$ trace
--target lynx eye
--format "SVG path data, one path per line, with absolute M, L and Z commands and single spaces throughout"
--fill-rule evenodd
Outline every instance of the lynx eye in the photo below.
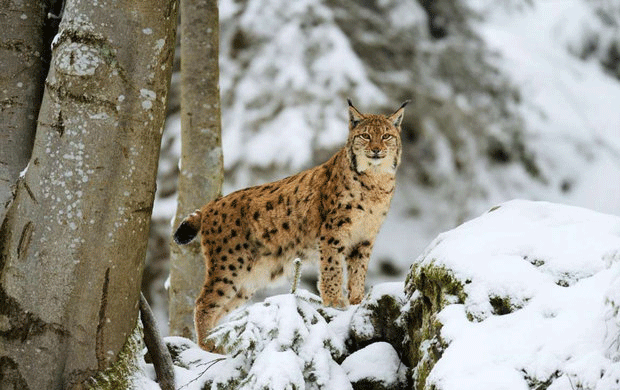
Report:
M 369 134 L 367 133 L 363 133 L 359 135 L 359 137 L 365 140 L 369 141 L 371 138 Z
M 388 140 L 392 138 L 393 138 L 393 136 L 389 134 L 384 134 L 382 137 L 383 140 Z

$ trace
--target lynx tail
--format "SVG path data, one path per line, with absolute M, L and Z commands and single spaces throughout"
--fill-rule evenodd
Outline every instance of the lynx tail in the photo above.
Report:
M 184 219 L 177 229 L 174 234 L 174 239 L 176 243 L 181 245 L 186 244 L 190 242 L 195 238 L 198 233 L 200 229 L 202 216 L 200 210 L 198 210 L 193 213 Z

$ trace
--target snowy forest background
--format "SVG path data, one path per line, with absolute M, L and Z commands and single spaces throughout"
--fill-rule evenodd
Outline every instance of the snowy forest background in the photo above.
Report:
M 402 281 L 411 264 L 436 235 L 481 214 L 494 205 L 515 198 L 558 202 L 618 215 L 620 209 L 620 3 L 613 0 L 479 0 L 381 0 L 365 2 L 301 0 L 290 3 L 273 0 L 220 1 L 221 42 L 220 55 L 223 143 L 225 171 L 224 195 L 236 189 L 277 179 L 325 161 L 346 139 L 346 96 L 365 112 L 389 112 L 404 100 L 411 98 L 403 125 L 403 162 L 399 170 L 398 187 L 391 210 L 376 243 L 366 286 L 383 281 Z M 167 125 L 163 136 L 156 195 L 143 288 L 156 310 L 162 330 L 166 335 L 166 282 L 171 225 L 175 210 L 176 181 L 180 153 L 178 84 L 180 78 L 174 74 Z M 304 287 L 312 291 L 317 278 L 312 266 L 303 273 Z

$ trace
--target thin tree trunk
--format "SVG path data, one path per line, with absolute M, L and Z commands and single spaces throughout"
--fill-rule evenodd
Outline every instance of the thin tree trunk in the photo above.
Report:
M 221 143 L 221 123 L 218 56 L 219 44 L 219 29 L 217 0 L 181 0 L 181 73 L 182 77 L 181 108 L 182 151 L 178 190 L 178 206 L 174 223 L 176 227 L 184 217 L 207 202 L 220 195 L 223 178 L 223 167 Z M 171 247 L 170 286 L 170 334 L 195 338 L 193 319 L 194 302 L 204 281 L 204 266 L 198 240 L 190 245 L 181 247 L 173 243 Z
M 0 374 L 0 388 L 41 389 L 79 389 L 91 377 L 113 366 L 136 326 L 142 272 L 155 187 L 155 178 L 174 48 L 177 6 L 175 0 L 149 0 L 96 2 L 68 0 L 54 48 L 39 117 L 36 137 L 28 171 L 18 183 L 16 195 L 0 231 Z
M 45 23 L 50 1 L 26 0 L 21 2 L 9 1 L 0 12 L 0 25 L 2 29 L 0 36 L 0 224 L 2 223 L 9 205 L 12 200 L 14 186 L 20 173 L 26 166 L 30 158 L 36 127 L 36 121 L 43 92 L 42 81 L 47 68 L 44 62 L 45 48 Z

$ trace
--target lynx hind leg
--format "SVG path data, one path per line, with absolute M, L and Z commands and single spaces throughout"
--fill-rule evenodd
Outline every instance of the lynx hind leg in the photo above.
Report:
M 363 241 L 355 246 L 347 258 L 347 271 L 348 281 L 347 286 L 349 301 L 350 304 L 359 304 L 364 296 L 365 288 L 365 280 L 372 247 L 372 242 L 368 241 Z
M 225 315 L 246 302 L 252 295 L 250 291 L 240 286 L 240 282 L 238 278 L 231 278 L 231 275 L 224 276 L 220 273 L 216 272 L 211 272 L 211 276 L 209 280 L 203 287 L 200 295 L 196 301 L 195 314 L 195 326 L 199 346 L 206 351 L 221 353 L 221 351 L 216 351 L 214 344 L 207 339 L 209 333 Z
M 215 293 L 212 284 L 205 284 L 202 289 L 201 293 L 196 302 L 194 314 L 194 319 L 198 345 L 204 350 L 212 352 L 216 352 L 214 349 L 214 345 L 207 340 L 208 335 L 210 330 L 214 328 L 222 315 L 222 309 L 224 298 Z

